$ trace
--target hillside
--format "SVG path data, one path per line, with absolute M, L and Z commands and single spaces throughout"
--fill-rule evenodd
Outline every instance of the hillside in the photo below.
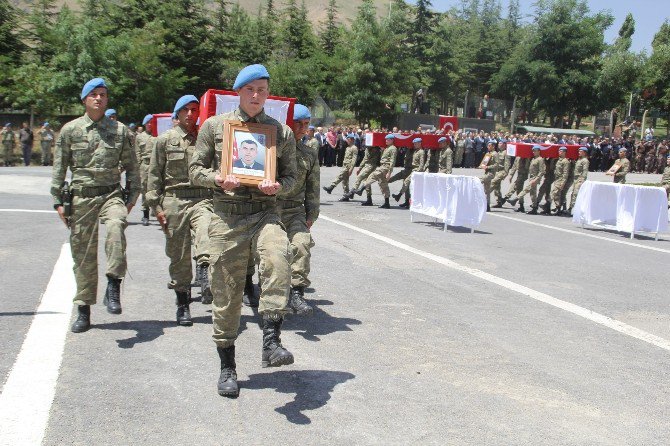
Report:
M 338 0 L 338 22 L 348 25 L 356 13 L 357 9 L 363 1 L 360 0 Z M 304 0 L 309 12 L 308 16 L 312 23 L 317 24 L 325 19 L 328 0 Z M 241 0 L 237 2 L 251 14 L 256 14 L 260 4 L 265 4 L 266 0 Z M 388 14 L 389 0 L 374 0 L 377 10 L 379 16 Z M 65 4 L 75 10 L 79 10 L 79 3 L 75 0 L 59 0 L 55 3 L 60 6 Z M 29 10 L 32 0 L 9 0 L 23 10 Z M 274 2 L 280 10 L 284 7 L 285 2 L 280 0 Z M 208 0 L 204 0 L 209 4 L 214 3 Z

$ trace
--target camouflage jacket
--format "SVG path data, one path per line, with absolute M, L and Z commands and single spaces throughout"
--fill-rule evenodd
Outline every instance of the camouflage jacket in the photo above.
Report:
M 151 155 L 147 179 L 147 191 L 146 195 L 147 205 L 153 207 L 159 207 L 165 193 L 177 189 L 193 188 L 189 179 L 189 162 L 195 148 L 196 135 L 187 133 L 181 126 L 176 126 L 156 138 Z
M 256 187 L 241 186 L 230 191 L 226 191 L 215 183 L 215 176 L 220 173 L 223 141 L 224 121 L 229 120 L 236 120 L 244 122 L 265 124 L 275 126 L 277 131 L 276 140 L 276 155 L 277 159 L 276 180 L 283 190 L 290 190 L 296 183 L 296 147 L 294 135 L 290 128 L 261 111 L 258 115 L 251 117 L 238 107 L 237 110 L 208 118 L 200 127 L 194 152 L 189 165 L 189 176 L 192 185 L 214 189 L 214 207 L 218 204 L 229 204 L 259 202 L 272 203 L 276 202 L 276 196 L 265 194 Z
M 121 175 L 120 166 L 125 170 L 127 181 L 130 185 L 130 193 L 129 202 L 134 204 L 140 193 L 140 181 L 135 154 L 131 147 L 127 132 L 127 127 L 123 124 L 105 117 L 95 123 L 87 114 L 65 124 L 61 130 L 55 145 L 51 187 L 51 194 L 56 204 L 61 204 L 60 190 L 65 179 L 68 167 L 72 173 L 71 187 L 75 192 L 83 187 L 102 186 L 109 186 L 120 183 Z
M 425 151 L 422 149 L 412 149 L 412 157 L 411 166 L 412 172 L 419 172 L 423 171 L 426 159 L 425 155 Z
M 296 142 L 296 153 L 297 173 L 295 185 L 291 189 L 280 192 L 277 198 L 281 207 L 296 205 L 304 205 L 307 220 L 316 221 L 319 215 L 320 205 L 320 169 L 318 159 L 318 152 L 311 147 L 301 142 Z
M 380 159 L 379 163 L 379 167 L 384 168 L 387 172 L 392 170 L 395 165 L 397 154 L 397 148 L 393 145 L 385 148 L 382 153 Z
M 577 181 L 581 180 L 582 181 L 586 181 L 589 170 L 589 162 L 588 158 L 584 157 L 577 160 L 574 167 L 574 180 Z
M 39 131 L 40 138 L 42 142 L 52 142 L 54 139 L 54 133 L 52 130 L 43 128 Z
M 516 172 L 521 177 L 528 175 L 529 167 L 531 159 L 526 158 L 516 157 L 512 166 L 510 169 L 509 174 L 512 178 Z
M 138 162 L 142 163 L 149 164 L 153 148 L 156 142 L 156 138 L 155 138 L 146 131 L 136 135 L 134 148 L 136 152 L 136 156 L 138 160 Z
M 5 142 L 10 142 L 8 141 L 14 142 L 15 136 L 14 137 L 14 132 L 11 130 L 7 130 L 3 128 L 4 129 L 0 130 L 0 134 L 2 135 L 2 141 Z
M 529 179 L 539 181 L 545 175 L 546 169 L 545 159 L 539 156 L 532 159 L 529 168 Z
M 614 178 L 618 180 L 624 179 L 630 169 L 630 161 L 626 158 L 622 158 L 624 159 L 617 159 L 614 164 L 617 165 L 621 165 L 621 166 L 618 171 L 614 174 Z
M 566 181 L 569 175 L 570 163 L 569 159 L 565 158 L 559 158 L 556 163 L 554 170 L 554 177 L 555 181 Z
M 350 170 L 354 168 L 357 155 L 358 149 L 355 145 L 351 145 L 346 148 L 345 154 L 343 160 L 343 168 Z
M 372 146 L 366 148 L 364 156 L 359 166 L 361 169 L 367 166 L 375 168 L 379 166 L 381 157 L 381 149 L 377 147 Z
M 439 166 L 439 173 L 451 174 L 453 169 L 453 150 L 449 147 L 448 147 L 440 151 Z
M 320 146 L 318 139 L 316 137 L 312 137 L 307 140 L 306 145 L 310 147 L 318 153 Z
M 664 185 L 670 185 L 670 166 L 666 166 L 662 175 L 661 184 Z
M 489 152 L 486 154 L 490 154 L 490 159 L 488 163 L 485 168 L 485 174 L 496 174 L 502 167 L 504 159 L 500 157 L 501 153 L 494 150 L 493 152 Z M 504 157 L 504 154 L 501 155 Z

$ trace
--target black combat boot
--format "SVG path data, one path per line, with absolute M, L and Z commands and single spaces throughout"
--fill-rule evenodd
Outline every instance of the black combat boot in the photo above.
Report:
M 188 292 L 184 291 L 175 291 L 177 296 L 177 303 L 176 322 L 181 326 L 192 326 L 193 324 L 191 317 L 189 304 L 190 302 L 190 297 Z
M 107 311 L 112 314 L 122 314 L 122 309 L 120 299 L 120 287 L 122 279 L 118 279 L 108 276 L 108 284 L 103 302 L 103 304 L 107 306 Z
M 259 296 L 256 294 L 255 289 L 253 282 L 253 275 L 247 275 L 243 295 L 243 303 L 247 306 L 253 308 L 257 308 L 259 305 Z
M 149 209 L 143 209 L 143 217 L 141 221 L 143 226 L 149 226 Z
M 542 206 L 542 210 L 541 215 L 550 215 L 551 213 L 551 205 L 549 202 L 545 202 L 544 206 L 543 204 Z
M 300 286 L 296 286 L 291 288 L 288 305 L 291 310 L 296 314 L 301 316 L 306 315 L 313 315 L 313 308 L 308 304 L 304 298 L 304 287 Z
M 496 205 L 492 206 L 492 208 L 503 208 L 504 199 L 498 198 L 497 201 Z
M 515 206 L 518 201 L 518 198 L 514 198 L 516 199 L 508 199 L 506 200 L 511 206 Z
M 390 209 L 389 197 L 385 197 L 385 201 L 384 204 L 380 205 L 379 208 L 384 209 Z
M 520 204 L 518 209 L 515 210 L 515 212 L 525 213 L 523 212 L 525 212 L 525 208 L 523 203 L 521 204 Z
M 491 210 L 491 208 L 489 204 L 487 204 L 486 211 L 486 212 L 490 212 Z
M 569 217 L 573 217 L 572 210 L 571 206 L 570 208 L 567 209 L 565 215 Z
M 400 193 L 396 194 L 392 194 L 392 197 L 396 200 L 394 201 L 399 202 L 402 195 L 403 194 Z
M 213 299 L 213 295 L 211 289 L 208 273 L 209 264 L 204 263 L 196 266 L 196 271 L 200 270 L 199 271 L 199 283 L 201 290 L 201 304 L 211 304 Z
M 357 194 L 358 196 L 362 196 L 362 194 L 365 189 L 365 187 L 364 186 L 360 186 L 358 189 L 354 189 L 352 192 Z
M 78 305 L 78 316 L 71 328 L 72 333 L 80 333 L 88 331 L 90 327 L 90 305 Z
M 410 205 L 409 201 L 406 198 L 405 202 L 399 205 L 399 208 L 405 209 L 409 209 Z
M 538 207 L 536 206 L 532 206 L 530 211 L 527 212 L 528 215 L 536 215 L 538 214 L 537 209 L 538 211 Z
M 372 198 L 370 194 L 369 196 L 368 194 L 367 199 L 365 202 L 361 203 L 362 206 L 373 206 Z
M 348 194 L 343 195 L 338 201 L 341 202 L 348 202 L 350 201 L 350 197 L 349 199 Z
M 329 194 L 331 194 L 333 189 L 335 188 L 332 186 L 323 186 L 325 187 L 321 188 Z
M 221 361 L 221 371 L 217 386 L 219 395 L 236 398 L 239 394 L 239 388 L 237 383 L 237 379 L 235 357 L 235 345 L 226 348 L 216 347 Z
M 277 367 L 283 365 L 288 365 L 294 363 L 294 358 L 292 354 L 282 346 L 280 338 L 281 331 L 281 327 L 283 320 L 281 317 L 271 318 L 264 315 L 263 322 L 263 336 L 262 359 L 262 367 Z

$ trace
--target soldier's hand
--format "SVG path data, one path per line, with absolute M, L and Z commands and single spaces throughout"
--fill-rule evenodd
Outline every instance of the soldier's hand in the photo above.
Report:
M 281 186 L 278 182 L 272 182 L 268 179 L 264 179 L 258 186 L 258 187 L 261 191 L 267 195 L 274 195 L 280 190 Z
M 360 166 L 356 171 L 356 174 L 359 175 L 361 170 Z
M 56 209 L 58 213 L 59 217 L 68 229 L 70 226 L 67 217 L 65 217 L 64 210 L 63 206 L 58 206 Z
M 164 232 L 167 233 L 167 220 L 164 212 L 163 211 L 156 213 L 156 217 Z
M 232 175 L 227 175 L 224 180 L 218 173 L 215 178 L 215 183 L 223 189 L 229 191 L 236 188 L 240 186 L 239 180 L 236 176 Z
M 128 203 L 126 206 L 128 214 L 130 214 L 133 207 L 134 207 L 134 203 Z
M 311 220 L 306 220 L 306 224 L 308 229 L 312 229 L 311 228 L 313 224 L 313 221 Z

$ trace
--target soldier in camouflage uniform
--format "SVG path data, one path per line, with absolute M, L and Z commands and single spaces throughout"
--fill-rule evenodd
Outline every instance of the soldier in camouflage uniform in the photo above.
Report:
M 108 313 L 121 314 L 120 286 L 127 269 L 125 229 L 127 225 L 127 216 L 139 195 L 139 178 L 135 156 L 129 141 L 126 126 L 103 116 L 108 101 L 107 88 L 103 79 L 95 78 L 84 84 L 81 95 L 86 111 L 84 115 L 64 125 L 61 130 L 56 144 L 51 186 L 51 194 L 60 218 L 71 228 L 70 239 L 77 290 L 73 303 L 78 305 L 78 316 L 72 327 L 74 333 L 87 331 L 90 326 L 90 305 L 96 304 L 98 277 L 98 228 L 99 221 L 105 224 L 106 230 L 105 250 L 107 257 L 107 272 L 108 284 L 105 297 Z M 68 217 L 63 206 L 61 191 L 68 167 L 72 174 L 72 215 Z M 123 168 L 130 186 L 128 203 L 124 203 L 121 191 L 119 165 Z
M 194 186 L 190 183 L 188 168 L 195 146 L 197 130 L 196 123 L 199 113 L 199 101 L 194 95 L 186 95 L 179 99 L 174 108 L 173 116 L 177 117 L 179 124 L 157 138 L 152 151 L 148 172 L 146 201 L 148 206 L 152 207 L 166 235 L 166 245 L 165 252 L 170 259 L 168 288 L 174 289 L 177 297 L 177 306 L 176 321 L 180 326 L 191 326 L 192 322 L 189 308 L 192 273 L 191 255 L 193 244 L 197 269 L 201 270 L 200 281 L 202 288 L 202 298 L 204 303 L 211 303 L 212 295 L 209 285 L 207 269 L 209 265 L 209 244 L 208 231 L 213 209 L 210 189 Z
M 481 180 L 484 187 L 487 205 L 487 212 L 490 211 L 491 182 L 502 168 L 503 163 L 500 159 L 500 153 L 495 150 L 495 145 L 492 141 L 487 144 L 487 153 L 489 157 L 489 161 L 484 168 L 485 173 Z
M 574 182 L 575 161 L 568 159 L 569 163 L 568 170 L 568 174 L 565 185 L 561 193 L 561 207 L 557 215 L 568 215 L 569 213 L 567 209 L 567 195 L 569 190 L 572 186 Z
M 210 246 L 210 280 L 214 297 L 212 307 L 213 337 L 221 363 L 218 391 L 221 396 L 236 397 L 239 393 L 235 360 L 235 344 L 240 323 L 242 296 L 250 252 L 258 258 L 261 284 L 259 312 L 263 318 L 262 367 L 293 364 L 294 356 L 282 346 L 280 338 L 283 317 L 287 310 L 290 282 L 290 259 L 289 242 L 278 215 L 275 195 L 283 190 L 292 190 L 296 181 L 296 152 L 294 135 L 289 127 L 266 115 L 263 108 L 269 93 L 269 74 L 263 65 L 250 65 L 240 71 L 233 87 L 240 97 L 240 106 L 233 111 L 208 118 L 200 127 L 195 150 L 189 168 L 190 178 L 192 185 L 214 189 L 214 214 L 209 228 Z M 243 186 L 235 175 L 220 174 L 225 120 L 264 124 L 276 128 L 276 182 L 266 178 L 257 186 Z
M 347 135 L 347 140 L 348 146 L 345 151 L 342 168 L 337 178 L 328 186 L 322 188 L 329 194 L 331 194 L 333 189 L 341 182 L 342 184 L 344 194 L 338 201 L 344 202 L 345 201 L 349 201 L 354 195 L 350 196 L 349 185 L 349 179 L 355 167 L 355 163 L 358 150 L 355 144 L 355 136 L 352 132 Z
M 313 314 L 313 309 L 304 298 L 304 291 L 311 283 L 309 279 L 311 251 L 314 244 L 310 229 L 319 216 L 320 198 L 320 169 L 318 159 L 318 150 L 304 144 L 302 140 L 311 119 L 311 114 L 308 108 L 301 104 L 296 104 L 294 110 L 294 135 L 296 143 L 297 176 L 295 185 L 291 189 L 281 191 L 277 198 L 277 205 L 280 218 L 283 225 L 286 229 L 292 253 L 291 270 L 291 288 L 288 306 L 295 313 L 299 315 L 309 315 Z
M 622 166 L 613 175 L 613 179 L 614 183 L 626 184 L 626 176 L 630 169 L 630 161 L 626 158 L 627 153 L 627 149 L 623 147 L 619 149 L 619 158 L 613 164 Z M 611 175 L 608 171 L 607 175 Z
M 136 156 L 139 164 L 139 169 L 141 181 L 142 201 L 142 210 L 143 214 L 142 223 L 145 227 L 149 225 L 149 207 L 146 201 L 147 184 L 149 165 L 151 157 L 156 140 L 152 135 L 152 123 L 153 115 L 149 114 L 143 118 L 142 124 L 144 127 L 144 131 L 136 135 L 134 148 L 136 152 Z
M 453 151 L 449 145 L 447 137 L 440 137 L 438 140 L 440 151 L 438 169 L 438 173 L 450 174 L 452 173 L 453 165 Z
M 584 182 L 586 181 L 589 170 L 588 148 L 584 147 L 580 147 L 579 152 L 579 158 L 575 163 L 573 176 L 574 180 L 570 204 L 567 213 L 572 217 L 572 210 L 578 195 L 579 190 Z
M 308 133 L 306 137 L 306 145 L 314 150 L 318 153 L 320 148 L 320 144 L 319 141 L 315 136 L 315 127 L 310 125 L 308 131 Z
M 550 215 L 551 211 L 550 207 L 551 205 L 551 199 L 550 195 L 552 184 L 554 180 L 554 172 L 557 161 L 557 158 L 549 158 L 544 160 L 546 165 L 544 181 L 540 187 L 538 194 L 540 201 L 544 196 L 545 202 L 543 205 L 542 215 Z M 538 203 L 539 206 L 539 200 Z
M 505 201 L 501 191 L 501 185 L 503 181 L 509 174 L 511 167 L 511 157 L 507 153 L 505 140 L 500 140 L 499 145 L 498 158 L 500 169 L 494 176 L 491 182 L 491 187 L 497 200 L 497 204 L 491 207 L 495 208 L 502 208 Z
M 45 122 L 39 132 L 40 138 L 41 149 L 42 157 L 42 166 L 49 166 L 52 161 L 52 148 L 54 144 L 54 132 L 52 131 L 48 122 Z
M 12 159 L 14 150 L 15 140 L 15 136 L 12 127 L 11 123 L 6 123 L 0 133 L 4 150 L 4 166 L 7 167 L 14 165 Z
M 385 137 L 386 147 L 382 153 L 379 163 L 379 166 L 370 174 L 362 185 L 354 192 L 358 193 L 364 189 L 370 191 L 371 185 L 377 181 L 385 199 L 385 203 L 378 207 L 385 209 L 390 209 L 390 205 L 389 201 L 390 193 L 387 181 L 391 176 L 396 159 L 397 153 L 397 148 L 393 145 L 394 139 L 394 134 L 390 134 Z
M 412 170 L 412 153 L 409 149 L 405 149 L 405 154 L 403 160 L 403 168 L 395 174 L 388 179 L 387 184 L 390 184 L 396 181 L 404 180 L 411 174 Z
M 563 190 L 566 186 L 569 174 L 570 162 L 566 157 L 567 151 L 566 147 L 563 146 L 559 148 L 559 156 L 554 169 L 554 180 L 552 184 L 551 195 L 551 202 L 554 206 L 552 212 L 554 215 L 558 215 L 561 209 L 561 197 Z
M 412 142 L 413 144 L 411 162 L 411 172 L 403 181 L 403 185 L 397 194 L 392 195 L 396 202 L 399 202 L 400 198 L 404 193 L 405 197 L 405 202 L 399 205 L 400 208 L 409 209 L 410 205 L 410 196 L 411 174 L 414 172 L 421 172 L 424 170 L 426 161 L 425 156 L 425 152 L 422 148 L 422 138 L 414 138 Z M 409 155 L 409 151 L 406 156 L 407 157 Z
M 507 193 L 504 198 L 509 203 L 513 206 L 519 201 L 520 207 L 514 211 L 519 212 L 525 212 L 524 203 L 523 198 L 511 200 L 512 195 L 515 194 L 519 195 L 524 188 L 524 184 L 528 177 L 530 161 L 530 159 L 526 158 L 516 157 L 509 174 L 510 183 L 512 183 L 515 174 L 517 175 L 513 185 Z
M 528 177 L 528 183 L 517 197 L 517 199 L 509 200 L 509 202 L 513 207 L 518 200 L 522 203 L 523 197 L 530 192 L 532 204 L 532 209 L 526 213 L 533 215 L 538 215 L 537 209 L 541 198 L 537 193 L 537 188 L 538 184 L 542 179 L 546 172 L 546 165 L 545 161 L 541 156 L 541 146 L 536 145 L 532 147 L 533 154 L 533 158 L 530 163 Z
M 366 190 L 367 200 L 361 204 L 364 206 L 372 206 L 373 204 L 372 200 L 371 187 L 361 188 L 361 184 L 366 181 L 370 174 L 376 170 L 380 163 L 381 155 L 381 149 L 378 147 L 370 146 L 365 148 L 365 154 L 363 159 L 356 172 L 357 178 L 353 188 L 360 196 L 363 190 Z M 359 193 L 359 187 L 361 192 Z

